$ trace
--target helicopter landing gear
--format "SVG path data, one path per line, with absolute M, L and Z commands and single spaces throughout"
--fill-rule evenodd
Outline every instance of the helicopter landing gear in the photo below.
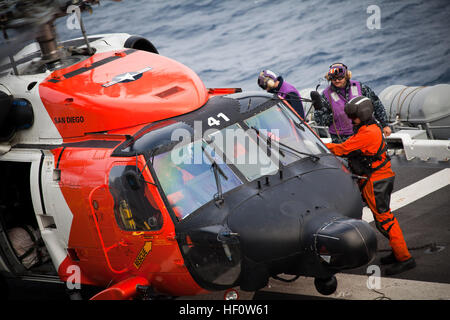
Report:
M 326 279 L 319 278 L 315 278 L 314 283 L 315 286 L 317 291 L 323 295 L 330 295 L 334 293 L 336 291 L 337 287 L 337 280 L 335 276 L 331 276 L 330 278 L 324 278 Z
M 77 289 L 70 289 L 66 288 L 66 293 L 68 296 L 70 300 L 74 300 L 75 301 L 79 300 L 83 300 L 82 293 L 81 295 L 81 290 Z
M 175 297 L 157 293 L 153 288 L 149 286 L 145 286 L 137 285 L 136 290 L 138 294 L 136 298 L 138 300 L 173 300 Z

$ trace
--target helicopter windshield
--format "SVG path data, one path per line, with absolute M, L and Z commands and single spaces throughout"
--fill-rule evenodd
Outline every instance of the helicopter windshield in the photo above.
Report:
M 220 169 L 221 173 L 218 177 L 222 192 L 226 192 L 242 184 L 242 182 L 225 163 L 220 160 L 212 149 L 202 139 L 183 146 L 176 147 L 170 151 L 154 156 L 153 166 L 162 187 L 173 210 L 179 219 L 183 219 L 200 207 L 215 198 L 218 193 L 217 182 L 214 173 L 213 163 L 215 162 Z
M 244 175 L 247 180 L 252 181 L 262 176 L 275 174 L 279 168 L 276 159 L 271 158 L 262 147 L 258 145 L 256 134 L 253 130 L 244 131 L 239 124 L 234 124 L 209 135 L 211 141 L 211 145 L 217 150 L 225 156 L 226 162 L 232 164 Z
M 318 154 L 328 153 L 326 148 L 317 136 L 287 107 L 282 103 L 277 103 L 257 113 L 251 113 L 245 117 L 246 112 L 232 113 L 233 109 L 229 109 L 215 117 L 206 117 L 198 123 L 182 122 L 156 127 L 156 129 L 143 134 L 133 145 L 133 151 L 147 150 L 147 161 L 152 164 L 159 182 L 173 211 L 181 220 L 211 201 L 224 201 L 223 194 L 248 181 L 253 181 L 261 177 L 276 174 L 280 168 L 305 158 L 319 159 Z M 205 123 L 209 125 L 209 129 L 200 131 L 201 136 L 192 135 L 196 128 Z M 152 141 L 153 149 L 148 147 L 149 142 L 142 143 L 138 140 Z M 170 133 L 170 143 L 163 142 L 169 139 L 166 135 Z M 167 133 L 162 137 L 160 131 Z
M 284 152 L 279 152 L 280 160 L 283 165 L 287 165 L 299 159 L 299 157 L 306 157 L 309 155 L 315 155 L 329 152 L 311 131 L 306 129 L 298 118 L 287 108 L 283 104 L 278 104 L 270 108 L 245 120 L 244 123 L 250 128 L 254 128 L 261 132 L 265 132 L 266 138 L 270 138 L 277 147 Z M 282 147 L 283 144 L 291 148 L 286 149 Z M 301 153 L 293 151 L 297 149 Z

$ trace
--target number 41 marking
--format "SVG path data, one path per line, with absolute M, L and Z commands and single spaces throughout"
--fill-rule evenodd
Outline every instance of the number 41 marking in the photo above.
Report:
M 208 120 L 208 125 L 211 126 L 219 126 L 221 121 L 213 117 L 209 117 Z M 230 120 L 225 114 L 221 113 L 220 112 L 217 116 L 217 118 L 221 118 L 226 121 L 230 121 Z

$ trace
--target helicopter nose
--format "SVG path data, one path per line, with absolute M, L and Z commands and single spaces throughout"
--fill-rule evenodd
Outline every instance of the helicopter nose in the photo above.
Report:
M 300 275 L 325 279 L 344 269 L 360 267 L 370 262 L 375 256 L 377 244 L 375 230 L 365 221 L 359 220 L 363 206 L 359 190 L 348 175 L 339 170 L 315 170 L 294 179 L 286 179 L 277 184 L 269 184 L 255 195 L 239 203 L 228 216 L 226 223 L 232 232 L 239 235 L 239 245 L 242 258 L 241 289 L 251 291 L 258 290 L 266 285 L 269 277 L 281 274 Z
M 375 233 L 369 224 L 363 221 L 346 217 L 333 212 L 319 212 L 306 218 L 299 214 L 296 218 L 279 216 L 275 219 L 264 219 L 264 215 L 250 223 L 241 223 L 242 216 L 235 215 L 228 220 L 229 228 L 239 235 L 241 251 L 243 257 L 241 289 L 251 291 L 257 290 L 267 285 L 268 279 L 279 274 L 301 275 L 319 278 L 327 278 L 342 270 L 360 267 L 368 263 L 374 259 L 377 248 L 377 241 Z M 265 215 L 271 217 L 270 213 Z
M 358 267 L 368 263 L 375 257 L 377 246 L 377 239 L 373 228 L 365 221 L 345 217 L 336 213 L 318 213 L 305 219 L 300 214 L 297 218 L 280 216 L 276 219 L 264 219 L 263 215 L 257 220 L 246 220 L 253 222 L 241 223 L 242 216 L 234 216 L 228 222 L 231 229 L 240 236 L 242 254 L 255 263 L 268 263 L 298 256 L 300 260 L 307 256 L 312 256 L 323 264 L 326 268 L 340 270 Z
M 312 232 L 313 249 L 320 259 L 324 266 L 329 269 L 333 269 L 337 271 L 347 269 L 355 268 L 366 264 L 373 260 L 376 254 L 377 248 L 377 239 L 374 231 L 368 223 L 360 220 L 341 218 L 323 224 L 316 232 Z

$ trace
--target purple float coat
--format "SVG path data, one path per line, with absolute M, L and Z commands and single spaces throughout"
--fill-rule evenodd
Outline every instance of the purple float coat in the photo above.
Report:
M 329 126 L 329 130 L 330 134 L 348 136 L 353 135 L 353 127 L 352 122 L 344 112 L 344 108 L 346 103 L 353 98 L 361 95 L 361 85 L 359 82 L 350 80 L 350 83 L 348 95 L 348 99 L 347 101 L 345 89 L 338 89 L 337 92 L 331 89 L 331 85 L 324 90 L 324 95 L 328 100 L 332 108 L 334 122 Z
M 297 94 L 299 98 L 301 97 L 299 92 L 298 91 L 294 86 L 290 84 L 285 81 L 283 81 L 282 85 L 279 90 L 278 93 L 278 95 L 282 97 L 283 99 L 288 98 L 290 98 L 286 96 L 291 92 L 293 92 Z
M 301 96 L 297 89 L 292 85 L 288 82 L 284 81 L 282 77 L 277 77 L 280 82 L 281 86 L 279 85 L 277 89 L 276 88 L 277 95 L 284 99 L 288 101 L 291 105 L 304 120 L 304 113 L 303 106 L 301 102 Z M 298 97 L 298 99 L 296 98 L 294 94 L 290 95 L 291 93 L 295 93 Z

